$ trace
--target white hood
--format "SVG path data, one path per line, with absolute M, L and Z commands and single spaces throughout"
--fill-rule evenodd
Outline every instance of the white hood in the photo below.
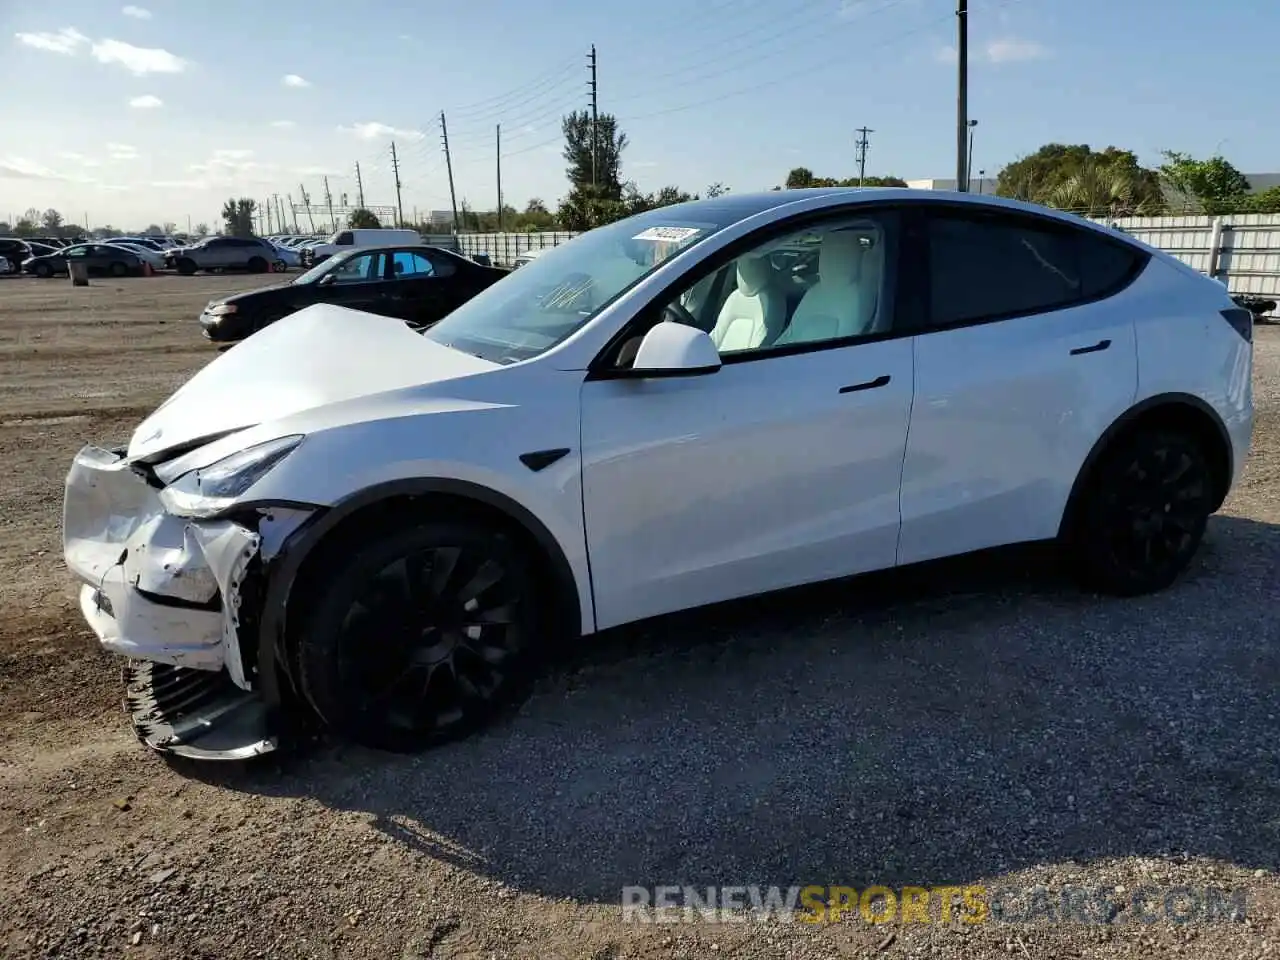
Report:
M 401 320 L 319 303 L 265 327 L 216 358 L 183 385 L 135 430 L 126 455 L 131 458 L 148 457 L 170 448 L 336 402 L 417 385 L 439 382 L 499 368 L 498 364 L 444 347 L 409 329 Z

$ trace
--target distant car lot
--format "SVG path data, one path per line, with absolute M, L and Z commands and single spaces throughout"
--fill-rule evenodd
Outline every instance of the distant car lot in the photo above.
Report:
M 668 957 L 1015 957 L 1258 956 L 1277 926 L 1280 774 L 1274 743 L 1280 682 L 1280 328 L 1257 328 L 1255 446 L 1241 486 L 1210 526 L 1204 549 L 1186 579 L 1168 592 L 1130 602 L 1084 596 L 1036 559 L 1011 554 L 735 604 L 608 634 L 564 659 L 515 717 L 476 739 L 417 758 L 327 747 L 287 769 L 212 773 L 206 781 L 145 758 L 120 721 L 117 666 L 94 653 L 54 558 L 65 466 L 85 435 L 126 437 L 139 418 L 217 353 L 199 338 L 197 315 L 207 300 L 279 281 L 271 275 L 200 275 L 97 285 L 4 281 L 0 338 L 0 452 L 14 465 L 0 484 L 0 747 L 7 868 L 0 876 L 0 930 L 12 931 L 12 956 L 120 954 L 145 909 L 141 955 L 238 957 L 280 952 L 279 936 L 314 930 L 298 955 Z M 620 922 L 617 905 L 624 884 L 1032 884 L 1127 890 L 1209 885 L 1247 889 L 1252 924 L 1142 924 L 1129 911 L 1113 925 L 998 925 L 639 925 Z

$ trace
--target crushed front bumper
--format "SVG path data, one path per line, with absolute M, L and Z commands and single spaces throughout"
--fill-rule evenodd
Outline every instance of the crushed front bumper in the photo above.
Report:
M 241 641 L 243 587 L 262 548 L 261 532 L 231 520 L 187 520 L 167 513 L 154 486 L 118 454 L 91 445 L 79 451 L 67 476 L 63 517 L 63 558 L 79 583 L 82 613 L 104 648 L 128 658 L 126 703 L 139 736 L 154 749 L 191 756 L 238 759 L 274 750 L 278 742 L 266 722 L 266 710 L 242 654 Z

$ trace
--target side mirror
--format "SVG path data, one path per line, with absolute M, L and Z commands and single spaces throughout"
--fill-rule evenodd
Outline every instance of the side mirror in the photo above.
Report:
M 652 328 L 642 340 L 629 373 L 635 377 L 691 376 L 717 372 L 722 364 L 721 357 L 713 341 L 706 332 L 686 324 L 663 321 Z

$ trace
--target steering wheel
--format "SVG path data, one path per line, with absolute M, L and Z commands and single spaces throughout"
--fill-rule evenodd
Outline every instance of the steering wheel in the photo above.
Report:
M 662 313 L 662 321 L 667 322 L 672 322 L 693 327 L 699 328 L 696 318 L 682 305 L 677 302 L 672 302 L 665 306 Z

